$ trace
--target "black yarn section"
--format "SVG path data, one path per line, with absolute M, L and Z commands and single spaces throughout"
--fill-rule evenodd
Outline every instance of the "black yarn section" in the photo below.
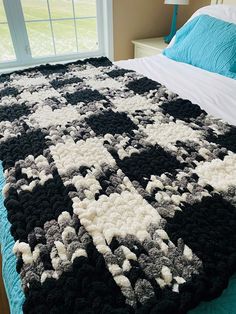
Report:
M 137 309 L 136 314 L 188 314 L 185 312 L 181 312 L 179 309 L 180 304 L 180 300 L 179 295 L 166 288 L 162 289 L 159 289 L 159 292 L 158 297 L 154 297 L 144 304 Z
M 81 166 L 79 169 L 79 174 L 80 172 L 82 176 L 85 177 L 88 173 L 90 170 L 90 168 L 86 166 Z
M 140 264 L 136 261 L 132 261 L 134 260 L 130 261 L 131 266 L 130 270 L 125 272 L 125 275 L 129 280 L 131 284 L 132 288 L 136 288 L 135 287 L 136 282 L 140 279 L 148 279 L 144 271 L 140 266 Z
M 128 88 L 136 93 L 141 95 L 151 91 L 152 90 L 158 90 L 161 85 L 158 83 L 150 79 L 144 77 L 140 79 L 132 81 L 126 85 Z
M 203 263 L 203 271 L 199 276 L 193 277 L 193 282 L 187 283 L 180 287 L 181 298 L 183 299 L 187 296 L 188 300 L 184 300 L 186 308 L 192 307 L 196 305 L 202 300 L 208 301 L 219 296 L 227 286 L 230 276 L 236 272 L 236 208 L 217 194 L 207 197 L 203 197 L 202 201 L 191 205 L 186 203 L 181 207 L 182 211 L 176 212 L 174 218 L 167 218 L 167 223 L 165 229 L 171 241 L 176 244 L 179 238 L 183 239 L 184 243 L 190 247 Z
M 23 256 L 19 256 L 18 258 L 17 256 L 16 265 L 16 270 L 19 275 L 20 273 L 20 272 L 24 264 L 22 257 Z
M 230 130 L 224 134 L 218 135 L 212 132 L 209 136 L 206 137 L 206 140 L 214 143 L 221 146 L 222 147 L 224 147 L 233 152 L 236 153 L 236 127 L 234 126 L 230 126 Z
M 106 267 L 103 256 L 97 250 L 91 241 L 86 248 L 88 257 L 80 257 L 75 259 L 71 271 L 63 273 L 58 280 L 52 279 L 47 279 L 42 285 L 38 282 L 32 283 L 29 290 L 26 293 L 26 299 L 23 308 L 24 314 L 37 314 L 54 313 L 60 314 L 64 313 L 73 314 L 79 313 L 84 314 L 112 313 L 117 314 L 134 314 L 134 310 L 130 306 L 125 303 L 125 298 L 114 280 L 111 274 Z
M 0 99 L 6 96 L 12 96 L 14 97 L 18 95 L 19 93 L 18 89 L 14 87 L 7 87 L 5 88 L 0 90 Z
M 83 82 L 83 80 L 77 77 L 71 77 L 73 78 L 65 79 L 56 79 L 51 81 L 50 84 L 54 87 L 52 88 L 58 89 L 66 85 L 74 84 L 78 83 Z
M 95 67 L 107 67 L 112 66 L 112 62 L 107 58 L 105 57 L 101 57 L 99 58 L 91 58 L 87 60 L 85 60 L 86 63 L 90 63 L 91 64 Z
M 67 66 L 62 64 L 58 64 L 54 65 L 47 64 L 46 66 L 42 66 L 37 69 L 45 76 L 47 76 L 55 73 L 58 74 L 62 74 L 62 75 L 66 73 L 68 70 Z
M 41 250 L 40 253 L 40 259 L 42 263 L 45 270 L 54 270 L 54 269 L 51 262 L 50 252 L 48 250 L 44 251 Z
M 30 131 L 16 137 L 8 139 L 8 140 L 0 144 L 0 160 L 2 160 L 4 169 L 8 168 L 13 167 L 16 161 L 23 159 L 29 155 L 33 155 L 35 157 L 42 155 L 44 150 L 48 147 L 46 143 L 45 136 L 48 135 L 40 130 Z
M 95 195 L 95 199 L 98 200 L 100 195 L 104 194 L 105 195 L 109 196 L 111 194 L 116 192 L 117 184 L 117 182 L 116 182 L 112 184 L 110 177 L 115 175 L 115 171 L 113 171 L 113 170 L 109 168 L 102 172 L 97 179 L 101 187 L 101 190 L 97 193 Z
M 186 165 L 185 163 L 181 163 L 173 156 L 169 153 L 165 151 L 161 146 L 155 145 L 148 148 L 140 153 L 133 153 L 130 157 L 126 157 L 121 161 L 118 156 L 113 150 L 111 153 L 116 160 L 118 165 L 124 173 L 128 176 L 131 181 L 138 181 L 145 189 L 150 179 L 151 175 L 160 175 L 167 172 L 173 175 L 177 174 L 179 169 L 183 169 Z
M 86 89 L 85 89 L 81 91 L 77 91 L 74 93 L 66 93 L 66 95 L 64 96 L 70 104 L 75 105 L 76 105 L 80 102 L 88 103 L 97 101 L 106 100 L 106 98 L 96 90 Z
M 193 161 L 191 165 L 194 169 L 196 165 L 195 162 L 195 161 L 202 162 L 200 161 L 205 161 L 204 157 L 199 154 L 197 149 L 193 146 L 192 146 L 188 143 L 180 141 L 177 141 L 175 145 L 177 147 L 183 148 L 188 154 L 188 155 L 184 154 L 183 153 L 182 158 L 185 158 L 184 159 L 190 156 Z
M 0 76 L 0 83 L 8 83 L 10 80 L 10 75 L 8 74 L 3 74 L 1 75 Z
M 72 201 L 68 195 L 68 189 L 64 185 L 59 174 L 55 172 L 52 179 L 47 180 L 43 185 L 38 184 L 32 191 L 21 191 L 19 194 L 16 189 L 12 187 L 9 190 L 9 195 L 5 198 L 4 204 L 8 212 L 8 219 L 12 225 L 11 226 L 11 232 L 14 239 L 27 242 L 28 234 L 36 227 L 43 227 L 45 222 L 55 219 L 64 211 L 68 211 L 71 215 L 73 212 L 72 205 Z
M 112 110 L 108 110 L 99 114 L 95 114 L 90 117 L 86 119 L 87 124 L 90 126 L 97 135 L 104 135 L 108 133 L 115 135 L 116 134 L 128 133 L 132 133 L 133 130 L 137 130 L 138 126 L 132 122 L 132 120 L 128 117 L 126 113 L 122 112 L 113 112 Z
M 178 119 L 188 122 L 192 120 L 193 119 L 195 119 L 201 115 L 206 115 L 207 113 L 198 106 L 199 105 L 193 104 L 188 100 L 178 99 L 174 100 L 176 101 L 166 102 L 160 106 L 163 110 L 165 114 L 168 114 L 175 118 L 175 120 Z
M 33 251 L 37 244 L 44 244 L 45 246 L 46 242 L 46 239 L 43 233 L 40 237 L 37 233 L 37 237 L 34 232 L 28 235 L 28 239 L 27 240 L 29 241 L 27 241 L 32 251 Z M 44 257 L 41 259 L 43 260 L 46 258 Z M 47 268 L 50 269 L 52 268 Z
M 14 104 L 16 105 L 6 106 L 0 106 L 0 122 L 3 121 L 9 121 L 11 122 L 15 120 L 15 119 L 19 119 L 20 117 L 29 115 L 30 113 L 30 111 L 28 107 L 24 104 Z
M 112 78 L 116 78 L 120 76 L 124 76 L 126 73 L 130 73 L 134 71 L 123 69 L 119 69 L 117 70 L 113 70 L 109 72 L 107 72 L 107 76 L 108 75 Z

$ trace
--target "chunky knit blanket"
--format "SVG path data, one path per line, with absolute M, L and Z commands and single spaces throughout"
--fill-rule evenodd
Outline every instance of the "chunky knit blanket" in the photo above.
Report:
M 176 314 L 185 313 L 202 301 L 210 300 L 220 295 L 227 286 L 229 278 L 236 270 L 236 128 L 210 116 L 198 106 L 180 98 L 159 84 L 134 72 L 118 68 L 105 58 L 83 60 L 68 65 L 44 66 L 0 77 L 0 159 L 3 163 L 6 183 L 4 189 L 5 205 L 11 225 L 11 233 L 15 241 L 14 252 L 17 257 L 17 266 L 26 298 L 23 308 L 24 313 L 47 314 L 77 313 L 96 314 L 122 313 L 157 314 Z

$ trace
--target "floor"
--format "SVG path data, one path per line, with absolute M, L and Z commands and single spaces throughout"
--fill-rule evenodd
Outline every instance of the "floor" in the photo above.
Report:
M 3 314 L 10 314 L 9 306 L 8 304 L 7 297 L 5 291 L 4 284 L 2 280 L 2 258 L 0 253 L 0 313 Z

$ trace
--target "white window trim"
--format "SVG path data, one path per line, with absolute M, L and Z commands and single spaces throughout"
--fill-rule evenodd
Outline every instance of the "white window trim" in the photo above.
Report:
M 101 4 L 97 6 L 97 15 L 104 17 L 97 19 L 97 26 L 99 43 L 100 45 L 98 50 L 93 52 L 77 53 L 72 53 L 67 55 L 63 55 L 43 57 L 32 58 L 27 34 L 26 25 L 25 26 L 20 0 L 3 0 L 9 27 L 13 42 L 15 52 L 17 60 L 1 63 L 0 64 L 0 73 L 4 73 L 46 63 L 60 63 L 73 61 L 89 57 L 106 56 L 113 61 L 114 60 L 113 33 L 113 9 L 112 0 L 96 0 Z M 17 30 L 21 29 L 21 32 L 17 32 Z M 14 18 L 14 24 L 11 22 Z M 27 58 L 24 57 L 27 53 Z M 15 24 L 16 30 L 14 27 Z
M 104 27 L 104 42 L 105 48 L 104 52 L 107 57 L 112 61 L 114 61 L 114 43 L 113 30 L 114 32 L 113 25 L 113 0 L 103 0 L 103 11 L 104 9 L 103 16 L 105 17 L 104 22 L 103 29 Z

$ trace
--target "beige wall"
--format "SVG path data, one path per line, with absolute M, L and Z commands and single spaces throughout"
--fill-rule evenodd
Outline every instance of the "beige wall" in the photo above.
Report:
M 180 6 L 178 21 L 178 27 L 181 27 L 189 18 L 195 11 L 201 7 L 208 5 L 211 3 L 211 0 L 190 0 L 190 5 L 186 6 Z
M 163 36 L 168 34 L 170 28 L 173 6 L 164 4 L 164 0 L 113 0 L 113 18 L 114 40 L 114 59 L 117 60 L 132 58 L 133 56 L 133 46 L 130 42 L 134 39 Z M 178 21 L 178 24 L 181 25 L 190 17 L 195 10 L 202 6 L 209 4 L 211 0 L 190 0 L 190 5 L 186 6 L 180 6 Z

